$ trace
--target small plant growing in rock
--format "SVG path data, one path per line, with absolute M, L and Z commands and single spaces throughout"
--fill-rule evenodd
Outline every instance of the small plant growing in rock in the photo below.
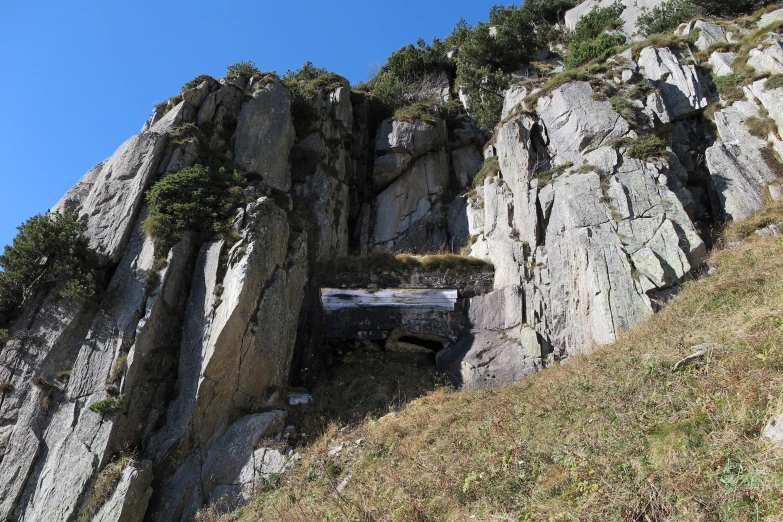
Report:
M 2 381 L 1 383 L 0 381 L 0 394 L 6 393 L 12 391 L 13 389 L 13 385 L 9 382 Z
M 106 381 L 108 383 L 114 383 L 120 379 L 127 366 L 128 353 L 121 353 L 114 362 L 112 366 L 108 377 Z
M 764 85 L 765 90 L 771 90 L 783 87 L 783 74 L 776 74 L 769 77 L 766 81 Z
M 742 86 L 747 79 L 745 75 L 738 73 L 733 73 L 728 75 L 720 77 L 714 79 L 714 83 L 717 90 L 723 100 L 726 104 L 730 104 L 734 102 L 745 98 L 744 92 Z
M 90 522 L 94 516 L 112 495 L 116 489 L 122 475 L 122 472 L 126 466 L 133 465 L 136 459 L 135 455 L 127 453 L 121 453 L 115 460 L 110 463 L 100 471 L 93 485 L 81 516 L 80 515 L 79 522 Z
M 634 140 L 629 138 L 619 139 L 614 146 L 627 145 L 627 153 L 629 157 L 645 161 L 658 157 L 668 157 L 668 151 L 666 143 L 661 139 L 653 135 L 647 135 Z
M 204 81 L 213 82 L 217 82 L 214 78 L 206 74 L 202 74 L 197 76 L 191 80 L 185 83 L 180 91 L 184 91 L 195 88 L 201 85 Z
M 754 136 L 766 140 L 770 134 L 777 134 L 777 127 L 774 121 L 768 117 L 762 117 L 752 116 L 746 119 L 745 124 L 749 132 Z
M 227 66 L 226 77 L 228 79 L 232 79 L 241 76 L 249 77 L 261 73 L 253 61 L 240 61 Z
M 437 122 L 436 109 L 434 103 L 418 102 L 413 104 L 396 110 L 394 114 L 394 120 L 399 121 L 404 121 L 410 123 L 419 120 L 430 124 L 434 124 Z
M 89 407 L 90 410 L 100 414 L 105 415 L 119 411 L 126 405 L 126 398 L 122 395 L 115 397 L 109 397 L 91 404 Z
M 483 185 L 484 179 L 489 178 L 491 182 L 500 170 L 498 157 L 493 156 L 486 159 L 482 167 L 473 179 L 473 186 L 476 187 Z

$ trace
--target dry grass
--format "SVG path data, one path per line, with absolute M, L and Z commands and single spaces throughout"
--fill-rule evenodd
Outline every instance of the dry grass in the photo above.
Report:
M 131 465 L 135 459 L 133 455 L 121 454 L 118 458 L 109 464 L 100 471 L 93 485 L 83 511 L 78 522 L 89 522 L 111 496 L 114 492 L 120 480 L 123 470 L 127 465 Z
M 465 391 L 437 390 L 409 404 L 403 410 L 341 432 L 336 425 L 304 450 L 302 462 L 286 477 L 279 489 L 264 494 L 225 520 L 486 521 L 496 520 L 643 521 L 780 520 L 783 515 L 783 469 L 780 452 L 767 446 L 758 436 L 767 419 L 780 410 L 783 370 L 783 240 L 753 235 L 753 227 L 774 220 L 783 221 L 783 206 L 769 206 L 746 222 L 728 226 L 726 237 L 745 237 L 738 247 L 712 252 L 709 262 L 717 271 L 687 285 L 673 303 L 613 344 L 517 383 L 493 390 Z M 710 343 L 705 358 L 675 373 L 672 366 L 702 343 Z M 340 442 L 347 449 L 335 458 L 326 453 Z M 336 487 L 351 473 L 345 488 Z
M 329 263 L 322 264 L 317 270 L 322 273 L 369 271 L 385 271 L 396 272 L 412 270 L 451 272 L 471 272 L 492 270 L 494 265 L 484 260 L 467 256 L 445 253 L 418 255 L 402 253 L 395 253 L 384 250 L 376 250 L 365 256 L 349 256 L 336 259 Z
M 106 381 L 107 384 L 116 382 L 120 379 L 127 366 L 128 353 L 121 353 L 117 358 L 112 365 L 109 375 Z

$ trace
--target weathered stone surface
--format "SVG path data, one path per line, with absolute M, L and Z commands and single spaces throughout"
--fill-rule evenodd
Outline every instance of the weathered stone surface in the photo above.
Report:
M 92 522 L 141 522 L 144 518 L 149 500 L 153 491 L 151 487 L 153 477 L 151 461 L 143 461 L 125 468 L 113 494 L 92 519 Z
M 312 176 L 308 176 L 305 183 L 297 184 L 295 188 L 297 194 L 302 201 L 306 201 L 312 217 L 310 237 L 314 258 L 317 262 L 330 260 L 337 256 L 344 256 L 348 254 L 348 225 L 349 189 L 348 185 L 329 175 L 320 165 Z
M 253 99 L 245 103 L 239 116 L 235 138 L 234 159 L 237 164 L 246 171 L 260 174 L 269 187 L 282 191 L 289 191 L 291 183 L 288 156 L 294 141 L 295 135 L 291 115 L 291 94 L 282 84 L 274 82 L 253 94 Z
M 470 185 L 476 175 L 483 166 L 483 158 L 477 147 L 473 145 L 469 145 L 455 150 L 451 152 L 452 160 L 452 164 L 457 183 L 460 188 L 464 188 Z
M 181 352 L 178 394 L 169 410 L 166 425 L 152 440 L 154 459 L 176 469 L 162 484 L 151 508 L 152 520 L 184 520 L 205 501 L 210 500 L 211 492 L 206 489 L 206 477 L 199 455 L 223 437 L 238 412 L 258 410 L 282 403 L 286 399 L 278 393 L 287 383 L 299 317 L 307 276 L 307 242 L 303 234 L 290 239 L 286 214 L 269 199 L 263 197 L 247 207 L 241 239 L 229 249 L 224 277 L 218 280 L 222 243 L 205 245 L 199 257 L 186 313 Z M 226 486 L 215 483 L 210 487 Z
M 783 413 L 769 420 L 763 430 L 761 436 L 766 439 L 777 445 L 783 444 Z
M 63 208 L 68 208 L 78 213 L 86 228 L 85 232 L 91 247 L 103 253 L 108 263 L 116 263 L 120 258 L 129 237 L 143 200 L 144 193 L 152 179 L 158 166 L 166 139 L 165 135 L 149 132 L 134 136 L 120 146 L 111 158 L 93 167 L 65 197 L 52 208 L 56 211 Z
M 194 88 L 184 90 L 182 93 L 183 99 L 193 107 L 195 108 L 199 108 L 211 91 L 210 86 L 210 81 L 206 80 Z
M 439 133 L 436 126 L 417 120 L 412 123 L 405 121 L 384 120 L 378 131 L 376 141 L 376 152 L 407 152 L 419 155 L 430 150 L 438 143 Z
M 197 115 L 197 123 L 201 126 L 206 125 L 212 129 L 212 137 L 207 145 L 217 151 L 232 153 L 230 139 L 235 131 L 238 117 L 246 97 L 246 93 L 237 86 L 230 84 L 224 84 L 216 91 L 210 93 L 201 105 Z
M 444 153 L 429 152 L 417 161 L 376 198 L 374 218 L 375 223 L 371 238 L 371 244 L 390 248 L 414 241 L 419 245 L 437 250 L 446 238 L 443 227 L 431 234 L 428 229 L 435 220 L 440 221 L 439 208 L 439 198 L 449 185 L 448 161 Z
M 249 415 L 235 422 L 207 451 L 203 461 L 201 474 L 202 494 L 213 502 L 220 500 L 221 494 L 226 492 L 226 487 L 249 487 L 251 493 L 254 486 L 262 477 L 255 477 L 256 465 L 255 460 L 256 446 L 265 438 L 270 438 L 284 430 L 286 416 L 285 412 L 277 411 Z M 259 468 L 263 466 L 263 461 L 258 464 Z M 195 499 L 198 506 L 201 499 Z
M 660 90 L 673 120 L 689 115 L 706 107 L 709 103 L 707 92 L 695 66 L 680 64 L 676 56 L 667 48 L 661 48 L 647 47 L 641 51 L 638 62 L 641 74 L 646 78 L 652 81 Z
M 762 149 L 767 147 L 765 141 L 751 134 L 744 123 L 747 118 L 758 115 L 756 106 L 747 102 L 736 102 L 735 104 L 720 111 L 715 114 L 715 122 L 721 139 L 708 149 L 706 155 L 707 165 L 710 170 L 712 187 L 718 199 L 719 207 L 726 217 L 734 220 L 743 219 L 763 206 L 762 193 L 767 184 L 776 177 L 762 156 Z
M 692 26 L 691 31 L 697 29 L 699 30 L 699 36 L 694 45 L 698 50 L 704 50 L 717 43 L 727 41 L 725 29 L 719 25 L 701 20 L 697 20 Z
M 783 36 L 775 33 L 770 33 L 762 45 L 762 49 L 755 48 L 750 50 L 747 64 L 755 69 L 758 73 L 777 74 L 783 74 Z
M 584 155 L 606 144 L 612 140 L 623 136 L 630 130 L 627 122 L 612 109 L 609 101 L 598 101 L 593 98 L 593 90 L 587 82 L 570 82 L 553 91 L 551 98 L 545 97 L 539 99 L 536 111 L 546 127 L 551 144 L 562 164 L 568 161 L 580 164 Z
M 504 100 L 501 115 L 501 120 L 505 119 L 511 114 L 513 110 L 520 106 L 524 109 L 525 108 L 523 103 L 528 93 L 528 91 L 526 87 L 519 85 L 513 85 L 504 94 Z
M 732 66 L 737 56 L 736 52 L 722 52 L 714 51 L 710 57 L 709 64 L 711 67 L 714 75 L 718 77 L 726 76 L 733 73 Z
M 182 101 L 169 111 L 150 128 L 150 132 L 162 134 L 168 134 L 177 126 L 182 123 L 195 121 L 196 113 L 191 105 L 186 101 Z
M 522 287 L 508 287 L 489 294 L 471 299 L 468 308 L 470 331 L 460 338 L 456 345 L 439 352 L 436 360 L 438 368 L 445 372 L 455 385 L 471 388 L 492 386 L 516 381 L 541 368 L 541 349 L 536 332 L 525 324 L 525 305 Z
M 783 9 L 778 9 L 762 15 L 756 27 L 763 28 L 775 23 L 783 22 Z
M 758 100 L 769 115 L 775 122 L 779 131 L 783 128 L 783 88 L 780 87 L 775 89 L 767 90 L 765 85 L 767 79 L 763 79 L 753 83 L 750 87 L 750 92 Z

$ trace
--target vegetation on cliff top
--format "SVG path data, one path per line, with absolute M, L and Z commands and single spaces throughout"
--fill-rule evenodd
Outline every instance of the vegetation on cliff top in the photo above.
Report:
M 688 284 L 671 304 L 614 343 L 568 364 L 556 366 L 518 383 L 493 390 L 455 391 L 443 387 L 384 417 L 349 426 L 330 425 L 316 442 L 303 449 L 303 458 L 292 472 L 225 520 L 641 520 L 779 520 L 783 514 L 783 454 L 759 437 L 767 420 L 783 411 L 779 392 L 783 389 L 783 280 L 783 240 L 754 234 L 758 227 L 783 221 L 783 205 L 770 205 L 746 221 L 730 225 L 724 235 L 725 248 L 714 250 L 708 262 L 716 271 Z M 704 355 L 673 370 L 676 363 L 696 351 L 697 345 Z M 216 515 L 205 509 L 199 519 L 212 520 Z M 341 443 L 344 449 L 338 455 L 327 453 Z

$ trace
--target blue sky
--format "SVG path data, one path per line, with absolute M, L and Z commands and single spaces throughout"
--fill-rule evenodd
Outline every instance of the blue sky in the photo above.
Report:
M 307 60 L 345 76 L 354 83 L 366 79 L 369 64 L 383 62 L 390 52 L 423 36 L 427 41 L 448 34 L 461 15 L 471 24 L 485 19 L 493 1 L 459 0 L 399 0 L 395 2 L 252 1 L 150 0 L 0 0 L 0 127 L 0 247 L 12 241 L 16 227 L 27 218 L 48 208 L 93 165 L 109 156 L 125 139 L 138 132 L 155 104 L 178 92 L 183 83 L 201 73 L 222 76 L 228 63 L 252 59 L 261 70 L 296 69 Z

